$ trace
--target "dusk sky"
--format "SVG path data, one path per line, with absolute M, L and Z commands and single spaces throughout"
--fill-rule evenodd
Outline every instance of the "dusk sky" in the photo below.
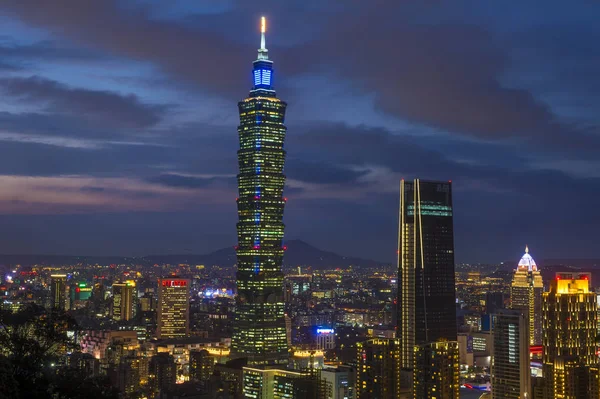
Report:
M 251 68 L 260 41 L 259 18 L 264 14 L 268 19 L 267 47 L 275 68 L 274 83 L 278 96 L 287 102 L 286 239 L 302 239 L 322 249 L 390 262 L 396 254 L 399 180 L 415 178 L 453 180 L 456 260 L 486 262 L 520 258 L 527 243 L 534 258 L 600 258 L 600 3 L 589 1 L 410 1 L 346 0 L 342 1 L 152 0 L 0 0 L 0 253 L 19 254 L 129 255 L 203 253 L 236 244 L 237 102 L 247 96 L 251 85 Z

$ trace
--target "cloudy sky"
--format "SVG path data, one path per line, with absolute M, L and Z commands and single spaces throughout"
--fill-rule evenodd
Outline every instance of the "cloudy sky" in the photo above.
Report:
M 275 66 L 275 87 L 288 106 L 286 238 L 300 238 L 324 249 L 387 261 L 395 257 L 399 179 L 414 178 L 453 180 L 457 261 L 518 260 L 526 243 L 535 257 L 600 257 L 600 23 L 599 2 L 532 1 L 509 2 L 489 1 L 274 0 L 266 1 L 228 0 L 100 0 L 0 0 L 0 253 L 119 254 L 200 253 L 235 245 L 238 101 L 246 96 L 251 84 L 250 72 L 259 42 L 259 16 L 268 16 L 267 48 Z

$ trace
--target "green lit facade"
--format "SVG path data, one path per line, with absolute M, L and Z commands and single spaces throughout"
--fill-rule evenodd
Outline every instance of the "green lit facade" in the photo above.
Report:
M 232 357 L 248 357 L 248 365 L 261 366 L 287 365 L 288 361 L 288 352 L 284 311 L 282 260 L 284 251 L 282 240 L 284 232 L 283 216 L 285 201 L 283 194 L 285 178 L 283 173 L 285 154 L 283 147 L 286 130 L 284 119 L 287 104 L 277 98 L 272 86 L 273 65 L 264 46 L 264 31 L 257 60 L 253 64 L 253 74 L 254 86 L 248 97 L 239 103 L 240 124 L 238 128 L 240 147 L 238 154 L 239 167 L 238 182 L 239 195 L 237 200 L 239 221 L 237 225 L 238 240 L 237 251 L 237 286 L 236 309 L 232 342 Z

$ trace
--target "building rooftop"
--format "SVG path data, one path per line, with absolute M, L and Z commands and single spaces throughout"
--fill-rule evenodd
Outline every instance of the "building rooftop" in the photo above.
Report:
M 526 246 L 525 251 L 525 253 L 520 260 L 518 264 L 518 270 L 537 271 L 537 266 L 533 258 L 529 255 L 529 251 L 528 246 Z

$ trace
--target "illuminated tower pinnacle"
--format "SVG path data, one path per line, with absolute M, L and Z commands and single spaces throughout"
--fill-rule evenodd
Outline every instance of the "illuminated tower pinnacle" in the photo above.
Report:
M 265 41 L 266 22 L 263 16 L 261 23 L 261 47 L 258 51 L 258 57 L 253 63 L 253 86 L 247 98 L 238 103 L 240 122 L 238 129 L 240 148 L 238 152 L 239 169 L 238 180 L 238 220 L 237 271 L 236 277 L 237 287 L 236 307 L 231 348 L 231 358 L 247 358 L 250 365 L 259 366 L 283 366 L 288 364 L 288 351 L 284 307 L 282 262 L 284 250 L 282 242 L 284 231 L 283 216 L 285 201 L 283 194 L 285 178 L 283 170 L 286 153 L 283 148 L 286 129 L 284 122 L 286 103 L 278 99 L 272 85 L 273 62 L 268 59 Z
M 266 41 L 265 37 L 266 31 L 266 19 L 263 15 L 263 17 L 261 17 L 261 46 L 259 50 L 258 51 L 258 55 L 257 59 L 260 60 L 268 60 L 268 51 L 266 48 Z

